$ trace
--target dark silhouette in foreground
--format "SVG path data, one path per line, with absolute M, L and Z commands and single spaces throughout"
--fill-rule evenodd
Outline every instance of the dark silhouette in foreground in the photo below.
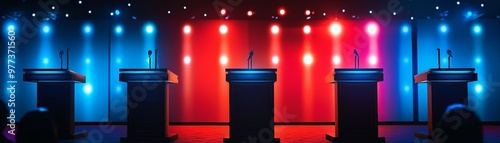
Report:
M 5 118 L 0 121 L 1 124 L 0 127 L 1 134 L 0 132 L 0 142 L 3 143 L 13 143 L 9 140 L 8 140 L 6 136 L 4 136 L 4 131 L 6 127 L 6 126 L 8 123 L 7 119 L 5 119 L 9 114 L 8 109 L 5 103 L 3 102 L 5 101 L 0 100 L 0 117 Z
M 46 143 L 57 143 L 57 132 L 55 123 L 52 117 L 48 111 L 44 107 L 34 111 L 29 112 L 21 119 L 18 131 L 16 137 L 16 143 L 31 143 L 35 142 Z
M 483 130 L 481 122 L 479 116 L 473 111 L 464 105 L 462 104 L 453 104 L 448 107 L 443 116 L 441 121 L 439 123 L 438 128 L 442 129 L 442 135 L 434 140 L 438 143 L 455 143 L 459 142 L 478 143 L 483 143 Z

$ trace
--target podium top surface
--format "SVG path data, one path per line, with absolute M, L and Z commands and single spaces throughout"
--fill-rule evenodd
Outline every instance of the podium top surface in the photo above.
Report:
M 362 68 L 358 69 L 350 68 L 344 68 L 340 69 L 335 69 L 325 77 L 325 82 L 331 84 L 331 83 L 342 82 L 376 82 L 383 81 L 383 69 L 381 68 Z
M 242 69 L 226 69 L 226 81 L 229 82 L 274 82 L 278 79 L 276 73 L 277 69 L 273 68 L 274 69 L 268 68 L 270 69 L 246 69 L 240 68 Z
M 477 73 L 475 73 L 475 68 L 449 68 L 451 69 L 445 68 L 438 69 L 436 68 L 432 68 L 430 69 L 425 71 L 421 73 L 414 76 L 415 82 L 415 83 L 436 82 L 464 82 L 477 81 Z
M 23 81 L 34 82 L 69 82 L 84 83 L 86 82 L 86 78 L 85 76 L 72 71 L 67 69 L 23 69 Z
M 174 73 L 167 69 L 119 69 L 119 81 L 126 82 L 163 82 L 174 83 L 178 83 L 178 76 Z

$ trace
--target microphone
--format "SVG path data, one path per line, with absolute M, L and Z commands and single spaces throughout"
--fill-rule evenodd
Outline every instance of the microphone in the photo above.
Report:
M 63 49 L 62 51 L 61 49 L 59 55 L 60 57 L 61 59 L 64 53 Z
M 67 68 L 69 71 L 69 50 L 71 49 L 67 48 L 66 56 L 67 60 Z
M 252 49 L 249 54 L 249 56 L 247 60 L 248 62 L 248 68 L 251 69 L 252 67 L 252 59 L 254 52 Z
M 355 60 L 354 58 L 355 62 L 354 60 L 355 67 L 353 68 L 359 68 L 359 55 L 356 49 L 353 51 L 355 55 Z
M 252 49 L 249 54 L 249 56 L 247 60 L 249 60 L 253 57 L 254 51 Z
M 151 69 L 151 57 L 152 51 L 150 50 L 148 51 L 149 63 L 148 61 L 149 65 L 149 69 Z
M 438 54 L 438 60 L 437 58 L 438 62 L 438 68 L 439 70 L 441 66 L 440 61 L 441 63 L 440 54 L 440 48 L 437 48 Z
M 59 53 L 60 59 L 60 68 L 63 69 L 63 61 L 62 57 L 64 53 L 63 49 L 62 51 L 61 49 Z
M 155 49 L 155 69 L 157 69 L 157 65 L 158 57 L 157 55 L 158 49 Z
M 449 57 L 453 57 L 452 54 L 451 49 L 450 51 L 448 48 L 447 53 L 449 56 Z

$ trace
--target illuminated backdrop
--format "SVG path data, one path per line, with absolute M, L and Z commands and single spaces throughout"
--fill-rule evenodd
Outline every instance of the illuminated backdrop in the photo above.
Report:
M 70 69 L 87 77 L 87 83 L 75 85 L 75 118 L 77 122 L 98 122 L 107 121 L 108 116 L 113 122 L 126 122 L 126 83 L 118 81 L 118 68 L 148 68 L 148 58 L 147 51 L 158 49 L 159 56 L 158 67 L 170 69 L 179 76 L 179 84 L 171 86 L 170 115 L 171 122 L 225 122 L 229 121 L 228 84 L 225 80 L 224 68 L 246 68 L 249 50 L 254 50 L 253 68 L 278 68 L 278 78 L 275 88 L 275 113 L 296 115 L 285 119 L 277 115 L 276 122 L 334 122 L 334 86 L 325 82 L 325 76 L 335 68 L 350 68 L 354 67 L 353 52 L 355 48 L 360 54 L 361 67 L 377 67 L 384 68 L 384 81 L 379 83 L 379 121 L 413 122 L 413 72 L 412 59 L 417 58 L 417 71 L 421 72 L 429 68 L 436 67 L 436 48 L 451 49 L 455 56 L 452 60 L 452 67 L 475 67 L 479 75 L 479 81 L 470 84 L 469 94 L 481 118 L 487 121 L 500 121 L 499 105 L 494 103 L 500 100 L 498 96 L 499 77 L 498 58 L 494 53 L 498 53 L 498 38 L 500 31 L 498 20 L 482 20 L 471 22 L 457 21 L 423 20 L 416 21 L 418 48 L 417 57 L 412 57 L 412 20 L 393 20 L 388 24 L 365 20 L 307 21 L 231 20 L 163 21 L 101 21 L 63 21 L 49 22 L 37 28 L 39 33 L 19 48 L 17 68 L 19 72 L 24 68 L 59 68 L 58 51 L 71 48 Z M 18 116 L 36 108 L 36 83 L 19 82 L 17 92 Z M 426 86 L 418 85 L 418 107 L 419 121 L 426 121 Z M 5 34 L 8 25 L 21 26 L 13 22 L 4 22 L 3 30 Z M 442 67 L 447 66 L 447 61 L 443 60 Z M 18 72 L 16 77 L 22 77 L 22 73 Z M 2 98 L 7 99 L 9 94 L 5 94 Z M 446 57 L 443 51 L 441 58 Z

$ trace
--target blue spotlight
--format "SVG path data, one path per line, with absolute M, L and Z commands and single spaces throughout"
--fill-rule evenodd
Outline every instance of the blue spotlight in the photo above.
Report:
M 117 16 L 120 15 L 120 11 L 119 10 L 115 10 L 115 13 Z
M 48 109 L 44 107 L 39 107 L 36 109 L 40 112 L 48 112 Z
M 476 24 L 473 28 L 473 31 L 477 34 L 481 32 L 481 26 L 477 25 Z
M 85 26 L 84 31 L 86 33 L 90 33 L 92 29 L 91 28 L 90 26 Z
M 477 93 L 481 93 L 483 90 L 483 88 L 481 84 L 477 84 L 475 87 L 475 92 Z
M 85 61 L 86 64 L 90 64 L 90 62 L 91 62 L 89 58 L 88 57 Z
M 410 88 L 407 84 L 404 88 L 405 92 L 407 92 L 411 89 Z
M 43 61 L 44 64 L 48 64 L 49 62 L 48 58 L 44 58 Z
M 408 63 L 409 59 L 408 61 L 408 58 L 404 58 L 403 62 L 404 61 L 406 63 Z
M 154 29 L 153 30 L 153 26 L 149 25 L 146 27 L 146 32 L 148 33 L 152 33 Z
M 121 26 L 116 26 L 115 31 L 117 34 L 121 34 L 123 29 L 122 28 Z
M 49 26 L 44 26 L 43 28 L 43 32 L 46 33 L 48 33 L 50 30 Z
M 121 92 L 122 89 L 121 86 L 117 86 L 116 89 L 117 92 Z
M 92 86 L 90 84 L 86 84 L 84 87 L 84 93 L 88 95 L 92 93 Z
M 116 63 L 121 63 L 121 59 L 119 58 L 117 58 L 116 61 Z
M 475 62 L 479 64 L 481 61 L 481 59 L 480 58 L 476 58 L 475 61 Z
M 442 61 L 443 63 L 447 63 L 448 61 L 448 59 L 447 58 L 443 58 Z
M 447 32 L 447 26 L 443 25 L 440 27 L 440 31 L 444 33 Z
M 472 16 L 472 12 L 470 11 L 467 12 L 467 17 L 471 17 Z
M 409 30 L 408 26 L 403 26 L 402 31 L 405 33 L 407 33 Z
M 8 27 L 8 31 L 14 31 L 15 27 L 13 25 L 9 25 Z

